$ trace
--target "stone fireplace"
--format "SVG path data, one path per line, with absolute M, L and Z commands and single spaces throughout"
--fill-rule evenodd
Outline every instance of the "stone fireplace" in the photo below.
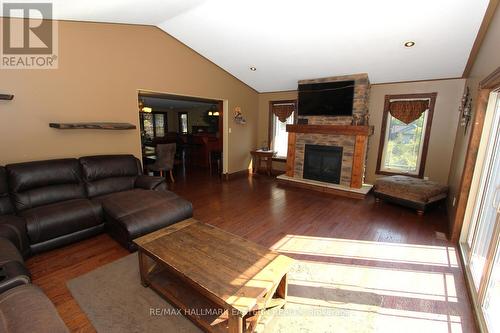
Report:
M 278 176 L 278 182 L 356 198 L 363 198 L 371 190 L 371 185 L 364 184 L 364 176 L 368 138 L 373 132 L 373 127 L 367 124 L 369 85 L 368 75 L 364 74 L 353 75 L 313 80 L 301 80 L 298 84 L 355 80 L 353 107 L 353 116 L 345 117 L 317 116 L 299 117 L 307 120 L 307 124 L 286 125 L 289 136 L 288 145 L 287 170 L 285 175 Z M 355 126 L 353 119 L 358 122 Z

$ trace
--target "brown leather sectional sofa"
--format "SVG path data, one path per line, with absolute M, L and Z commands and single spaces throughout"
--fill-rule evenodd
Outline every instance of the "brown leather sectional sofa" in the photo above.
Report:
M 5 324 L 13 332 L 26 330 L 21 321 L 17 327 L 12 319 L 10 308 L 16 304 L 16 298 L 31 298 L 35 304 L 23 308 L 24 314 L 32 308 L 36 313 L 30 315 L 45 321 L 49 318 L 53 318 L 55 327 L 63 331 L 65 327 L 58 327 L 61 322 L 54 308 L 39 305 L 49 300 L 39 296 L 41 292 L 36 287 L 25 284 L 31 279 L 22 259 L 30 255 L 65 245 L 106 231 L 123 246 L 130 251 L 136 250 L 133 239 L 192 216 L 192 204 L 169 191 L 163 178 L 143 175 L 140 161 L 131 155 L 86 156 L 78 159 L 61 159 L 12 164 L 0 168 L 0 252 L 0 319 L 0 329 Z

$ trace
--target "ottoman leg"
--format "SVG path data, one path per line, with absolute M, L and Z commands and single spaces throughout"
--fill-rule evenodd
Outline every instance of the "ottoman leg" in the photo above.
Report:
M 382 201 L 381 200 L 379 197 L 375 197 L 375 203 L 378 204 Z
M 417 210 L 417 214 L 420 216 L 423 216 L 424 214 L 424 210 Z

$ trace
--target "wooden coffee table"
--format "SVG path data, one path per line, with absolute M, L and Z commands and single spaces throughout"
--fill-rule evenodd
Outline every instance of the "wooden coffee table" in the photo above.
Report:
M 287 290 L 287 274 L 293 263 L 292 259 L 247 240 L 207 224 L 202 223 L 194 219 L 188 219 L 139 238 L 134 241 L 138 246 L 140 272 L 142 284 L 153 289 L 204 330 L 210 332 L 251 332 L 255 330 L 263 310 L 285 306 Z

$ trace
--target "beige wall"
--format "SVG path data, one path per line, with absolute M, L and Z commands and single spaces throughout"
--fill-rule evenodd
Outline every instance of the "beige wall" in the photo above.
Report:
M 479 83 L 482 80 L 500 66 L 500 6 L 498 6 L 474 63 L 466 83 L 470 90 L 473 98 L 473 107 L 475 106 Z M 455 148 L 453 153 L 452 166 L 449 177 L 450 193 L 448 199 L 448 210 L 450 221 L 455 221 L 456 206 L 454 206 L 454 199 L 458 199 L 458 192 L 465 162 L 465 158 L 471 131 L 470 126 L 465 136 L 463 126 L 458 126 L 456 130 Z
M 452 155 L 455 136 L 455 130 L 458 123 L 459 114 L 458 110 L 465 83 L 465 79 L 457 79 L 453 80 L 444 80 L 388 84 L 372 85 L 369 104 L 370 124 L 375 126 L 375 133 L 369 138 L 369 144 L 368 159 L 366 173 L 366 182 L 373 183 L 377 177 L 375 173 L 379 147 L 385 95 L 394 94 L 428 93 L 437 92 L 436 103 L 433 118 L 426 164 L 424 176 L 432 180 L 443 184 L 447 184 L 449 171 Z
M 227 100 L 228 106 L 229 126 L 233 132 L 229 136 L 229 146 L 227 150 L 229 173 L 247 168 L 249 164 L 249 150 L 255 146 L 258 115 L 258 93 L 156 27 L 112 24 L 104 24 L 61 21 L 59 25 L 59 70 L 0 70 L 0 92 L 15 94 L 14 101 L 0 101 L 0 164 L 41 159 L 79 156 L 89 154 L 128 153 L 140 156 L 140 142 L 139 129 L 131 131 L 69 130 L 64 131 L 48 128 L 48 122 L 111 121 L 118 122 L 129 122 L 138 125 L 137 89 Z M 231 118 L 235 106 L 240 106 L 247 121 L 246 125 L 236 125 Z
M 370 122 L 375 128 L 375 133 L 370 138 L 366 174 L 367 183 L 373 183 L 376 178 L 375 172 L 378 152 L 385 94 L 392 94 L 425 93 L 438 92 L 431 132 L 425 176 L 440 183 L 447 184 L 452 154 L 456 128 L 459 116 L 458 112 L 459 102 L 464 88 L 465 80 L 457 79 L 455 80 L 446 80 L 404 83 L 372 85 L 371 89 L 369 106 Z M 268 132 L 269 101 L 292 99 L 297 99 L 297 91 L 259 94 L 259 115 L 257 141 L 258 145 L 267 140 Z M 273 168 L 284 171 L 284 163 L 273 162 Z

